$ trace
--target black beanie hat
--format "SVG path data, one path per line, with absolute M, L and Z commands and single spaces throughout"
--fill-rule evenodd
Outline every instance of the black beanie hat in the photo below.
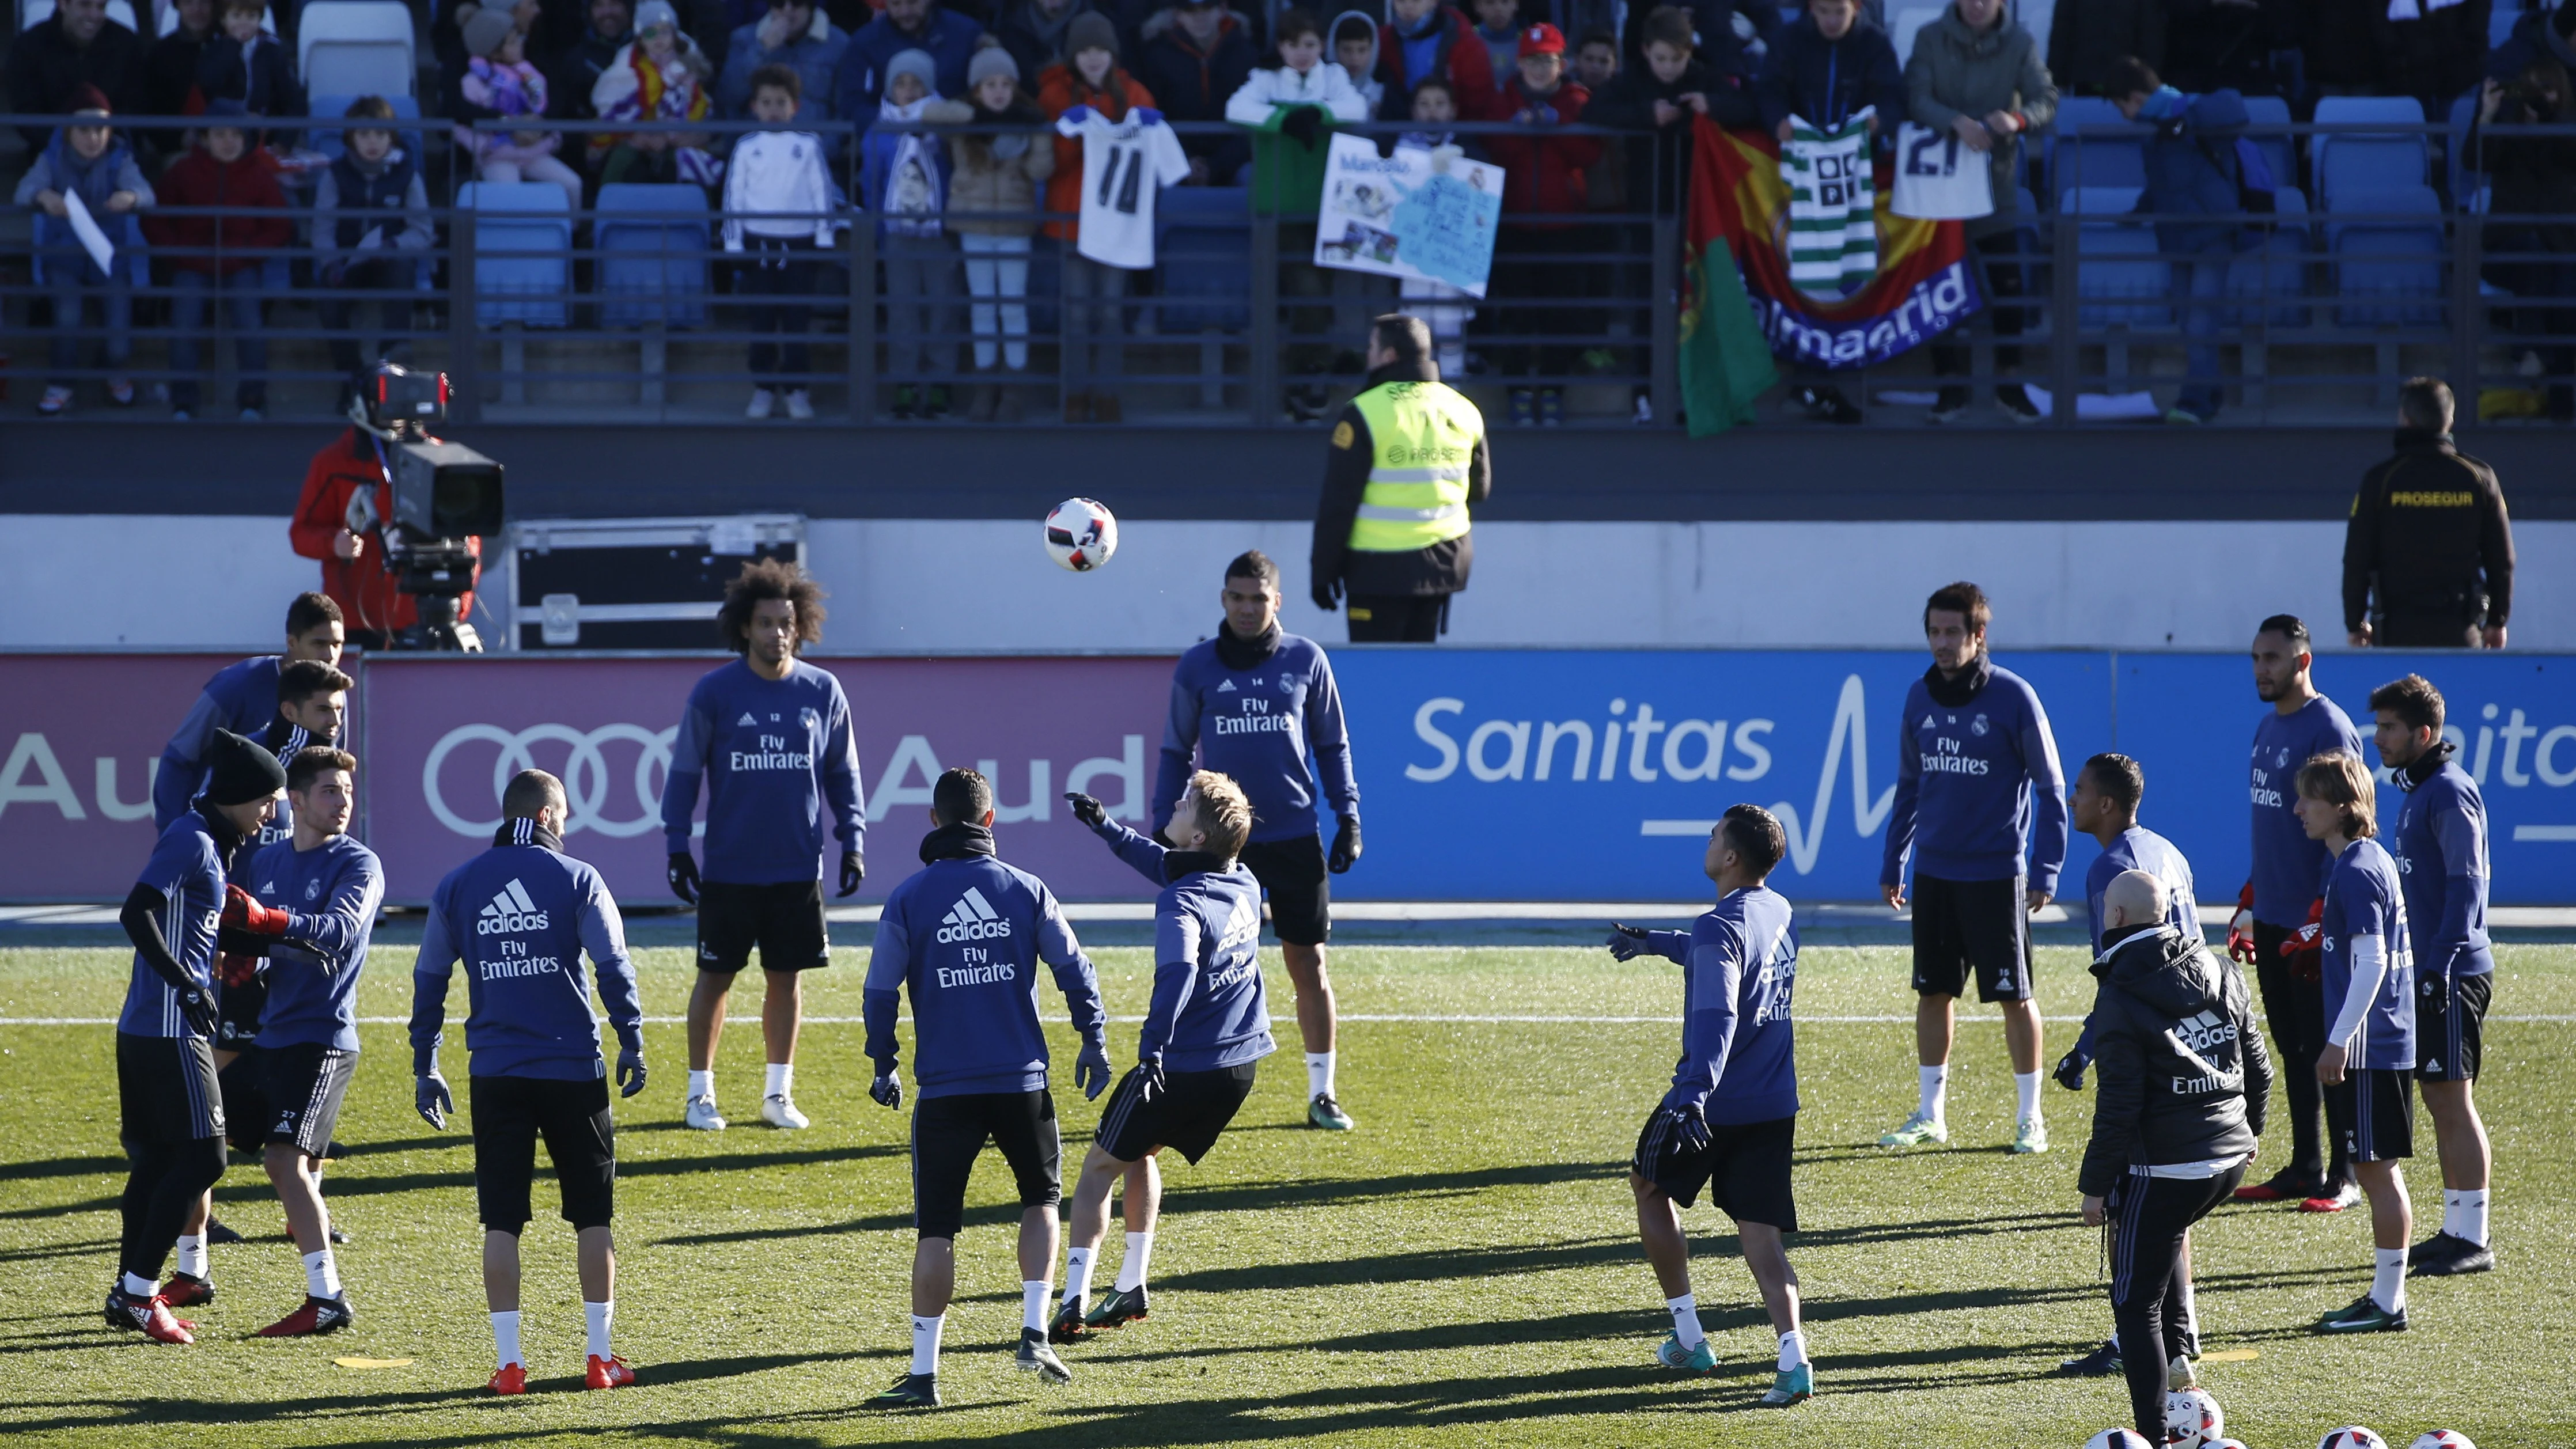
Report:
M 217 806 L 239 805 L 274 794 L 286 786 L 285 770 L 272 752 L 241 735 L 219 728 L 215 729 L 206 757 L 211 772 L 205 794 Z

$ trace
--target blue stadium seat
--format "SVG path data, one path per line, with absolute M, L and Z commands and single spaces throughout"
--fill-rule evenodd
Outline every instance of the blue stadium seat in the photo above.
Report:
M 597 253 L 596 291 L 601 295 L 600 324 L 604 327 L 695 327 L 705 325 L 710 281 L 710 209 L 706 193 L 694 184 L 609 184 L 599 189 L 592 232 Z
M 2318 136 L 2312 138 L 2312 159 L 2319 203 L 2326 211 L 2341 209 L 2337 198 L 2347 191 L 2400 189 L 2424 184 L 2428 179 L 2428 148 L 2423 134 Z M 2420 125 L 2425 119 L 2420 102 L 2410 97 L 2325 97 L 2318 102 L 2313 119 L 2317 124 L 2394 123 Z
M 2473 199 L 2487 184 L 2484 174 L 2470 170 L 2467 143 L 2476 114 L 2480 91 L 2474 88 L 2454 100 L 2448 112 L 2449 135 L 2447 145 L 2448 162 L 2447 177 L 2450 204 L 2457 210 L 2480 209 L 2473 205 Z
M 2524 12 L 2517 0 L 2495 0 L 2490 15 L 2488 46 L 2490 50 L 2500 47 L 2509 37 L 2513 28 L 2520 20 Z
M 311 96 L 307 111 L 316 123 L 307 132 L 307 146 L 336 160 L 344 151 L 345 110 L 359 97 L 351 93 Z M 397 127 L 397 142 L 416 163 L 425 161 L 424 129 L 417 125 Z M 418 122 L 421 117 L 418 101 L 409 94 L 386 96 L 399 121 Z
M 411 94 L 417 75 L 414 23 L 409 7 L 398 0 L 335 0 L 306 6 L 299 14 L 297 73 L 310 90 L 339 94 Z
M 2298 186 L 2295 139 L 2287 135 L 2250 137 L 2269 163 L 2275 187 L 2292 189 Z M 2255 126 L 2288 125 L 2293 118 L 2287 101 L 2278 96 L 2249 96 L 2244 98 L 2250 121 Z
M 2157 239 L 2148 221 L 2130 218 L 2140 199 L 2139 187 L 2086 187 L 2069 190 L 2061 195 L 2059 225 L 2077 225 L 2079 327 L 2090 330 L 2107 327 L 2162 328 L 2172 324 L 2170 267 L 2158 255 Z
M 2308 260 L 2312 238 L 2305 196 L 2297 188 L 2285 185 L 2275 191 L 2276 222 L 2267 230 L 2260 248 L 2240 254 L 2231 262 L 2225 292 L 2232 299 L 2257 301 L 2259 305 L 2229 308 L 2222 315 L 2227 326 L 2306 327 L 2310 315 L 2303 299 L 2308 289 Z
M 2145 184 L 2144 141 L 2150 128 L 2125 120 L 2109 101 L 2091 97 L 2069 97 L 2062 100 L 2048 139 L 2048 184 L 2059 195 L 2076 188 L 2141 187 Z M 2108 127 L 2123 133 L 2115 136 L 2096 136 L 2079 140 L 2076 133 Z
M 568 325 L 573 222 L 568 199 L 562 188 L 543 182 L 498 183 L 472 182 L 461 187 L 457 206 L 474 212 L 473 270 L 478 326 L 516 322 L 531 327 L 562 328 Z
M 1209 331 L 1238 331 L 1248 326 L 1251 275 L 1248 189 L 1232 187 L 1174 187 L 1161 190 L 1156 209 L 1156 248 L 1159 298 L 1153 330 L 1164 335 L 1195 335 Z
M 2345 327 L 2436 326 L 2444 322 L 2444 245 L 2440 202 L 2430 187 L 2418 186 L 2348 191 L 2329 206 L 2325 228 L 2327 249 L 2335 258 L 2335 291 L 2342 300 L 2337 310 L 2337 322 Z

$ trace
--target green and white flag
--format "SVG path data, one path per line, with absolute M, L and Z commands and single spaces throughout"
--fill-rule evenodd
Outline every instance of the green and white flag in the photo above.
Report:
M 1780 149 L 1781 176 L 1790 193 L 1788 244 L 1790 279 L 1800 292 L 1822 299 L 1837 300 L 1868 281 L 1879 268 L 1869 124 L 1875 108 L 1864 108 L 1833 131 L 1822 130 L 1793 114 L 1791 139 Z

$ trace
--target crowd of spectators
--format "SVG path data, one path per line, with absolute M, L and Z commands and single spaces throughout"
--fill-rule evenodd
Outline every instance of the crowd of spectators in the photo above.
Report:
M 2045 47 L 1996 0 L 1952 0 L 1899 63 L 1881 0 L 1690 0 L 1649 9 L 1588 0 L 1391 0 L 1337 14 L 1220 0 L 522 0 L 438 5 L 425 39 L 437 73 L 424 134 L 375 96 L 313 121 L 342 131 L 330 155 L 297 151 L 307 100 L 293 60 L 294 6 L 253 0 L 156 0 L 172 21 L 149 42 L 108 16 L 106 0 L 65 0 L 8 47 L 9 108 L 66 121 L 21 127 L 34 156 L 15 198 L 36 213 L 34 274 L 58 323 L 102 336 L 104 370 L 127 363 L 135 286 L 170 288 L 174 371 L 195 370 L 201 319 L 220 306 L 240 354 L 242 414 L 263 411 L 261 312 L 289 252 L 310 267 L 329 329 L 363 315 L 332 292 L 397 293 L 423 283 L 433 241 L 425 169 L 439 163 L 457 180 L 554 184 L 577 210 L 615 182 L 696 184 L 723 210 L 731 287 L 757 321 L 752 416 L 810 413 L 805 343 L 827 251 L 855 206 L 878 232 L 891 404 L 898 417 L 1023 415 L 1032 263 L 1049 248 L 1066 321 L 1060 356 L 1066 421 L 1117 421 L 1133 272 L 1078 249 L 1085 145 L 1048 128 L 1067 115 L 1233 124 L 1183 139 L 1184 186 L 1249 186 L 1256 209 L 1280 215 L 1290 415 L 1320 416 L 1326 375 L 1351 368 L 1356 325 L 1397 288 L 1309 264 L 1327 129 L 1369 120 L 1412 127 L 1405 139 L 1503 167 L 1506 210 L 1487 304 L 1432 283 L 1407 283 L 1402 298 L 1430 319 L 1446 370 L 1497 374 L 1517 424 L 1560 422 L 1565 379 L 1644 371 L 1644 226 L 1600 219 L 1680 208 L 1696 118 L 1786 134 L 1792 113 L 1827 125 L 1871 107 L 1882 145 L 1900 119 L 1954 132 L 1989 161 L 1996 215 L 1974 225 L 2001 370 L 2014 368 L 2021 268 L 1999 264 L 2014 245 L 2025 133 L 2047 127 L 2061 92 L 2126 100 L 2144 75 L 2150 116 L 2164 95 L 2410 95 L 2437 118 L 2471 92 L 2480 125 L 2566 118 L 2576 2 L 2529 13 L 2490 54 L 2490 0 L 2058 0 Z M 2493 210 L 2576 217 L 2576 140 L 2472 136 L 2468 162 L 2491 177 Z M 2498 226 L 2489 246 L 2545 254 L 2494 279 L 2522 298 L 2576 297 L 2576 222 Z M 856 136 L 787 153 L 719 120 L 780 128 L 844 122 Z M 1938 421 L 1965 411 L 1965 347 L 1937 347 Z M 1860 415 L 1822 373 L 1794 378 L 1796 400 L 1829 422 Z M 101 268 L 68 218 L 66 195 L 125 246 Z M 354 338 L 332 342 L 334 365 L 355 371 L 374 353 Z M 2513 322 L 2542 338 L 2572 326 L 2547 308 Z M 136 132 L 111 124 L 119 112 L 191 119 Z M 2018 385 L 1996 398 L 2015 421 L 2041 416 Z M 79 346 L 65 336 L 52 349 L 57 373 L 78 369 Z M 74 394 L 59 374 L 38 405 L 59 414 Z M 2546 372 L 2569 371 L 2567 347 L 2535 344 Z M 174 413 L 199 411 L 197 386 L 170 386 Z M 380 328 L 397 334 L 409 305 L 384 300 Z M 155 215 L 156 209 L 229 208 L 252 216 Z M 970 383 L 951 396 L 961 336 Z M 108 400 L 130 404 L 135 389 L 112 375 Z M 444 156 L 410 154 L 435 133 Z

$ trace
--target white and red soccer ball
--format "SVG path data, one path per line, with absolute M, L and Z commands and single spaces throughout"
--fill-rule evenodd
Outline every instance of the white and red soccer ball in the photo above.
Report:
M 1093 499 L 1076 497 L 1067 499 L 1050 511 L 1044 522 L 1044 540 L 1049 553 L 1062 568 L 1077 572 L 1091 571 L 1107 563 L 1118 546 L 1118 522 L 1106 506 Z
M 2424 1433 L 2413 1442 L 2409 1449 L 2477 1449 L 2472 1441 L 2464 1434 L 2450 1430 L 2435 1430 Z
M 2086 1442 L 2085 1449 L 2157 1449 L 2135 1431 L 2125 1428 L 2108 1428 L 2098 1433 Z
M 2215 1449 L 2224 1438 L 2223 1413 L 2213 1396 L 2198 1387 L 2171 1391 L 2166 1399 L 2164 1444 L 2170 1449 Z
M 2374 1431 L 2366 1427 L 2356 1425 L 2338 1428 L 2329 1432 L 2320 1439 L 2317 1449 L 2388 1449 L 2386 1441 Z

